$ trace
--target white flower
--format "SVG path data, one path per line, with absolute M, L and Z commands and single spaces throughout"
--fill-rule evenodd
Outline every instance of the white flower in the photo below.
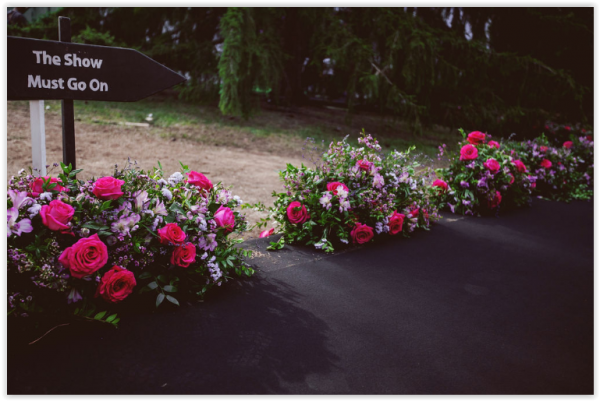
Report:
M 27 209 L 27 210 L 29 213 L 29 217 L 32 218 L 38 214 L 41 209 L 42 206 L 38 204 L 34 204 L 34 205 Z
M 342 185 L 339 185 L 337 188 L 337 195 L 341 198 L 346 198 L 348 194 L 348 190 L 347 192 Z
M 175 186 L 176 184 L 180 182 L 184 179 L 183 175 L 179 172 L 175 172 L 169 177 L 168 181 L 171 186 Z
M 20 175 L 24 173 L 25 171 L 25 169 L 21 169 L 18 171 L 18 175 Z
M 161 191 L 162 195 L 168 199 L 169 200 L 173 199 L 172 198 L 172 193 L 167 188 L 163 188 Z
M 167 184 L 167 181 L 162 178 L 156 182 L 160 185 L 161 185 L 161 187 Z
M 319 201 L 321 205 L 327 209 L 327 210 L 331 208 L 331 204 L 332 194 L 329 192 L 325 192 L 325 194 L 321 197 Z
M 348 244 L 348 240 L 342 239 L 340 237 L 340 242 L 345 243 L 343 244 Z
M 48 192 L 45 192 L 40 195 L 40 199 L 50 201 L 52 200 L 52 193 Z

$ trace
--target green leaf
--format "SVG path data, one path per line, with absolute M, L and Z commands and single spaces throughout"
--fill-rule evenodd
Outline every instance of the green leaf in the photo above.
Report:
M 165 295 L 164 293 L 159 293 L 156 299 L 156 307 L 160 307 L 158 306 L 164 301 Z
M 103 311 L 98 313 L 94 316 L 95 321 L 96 320 L 100 320 L 106 315 L 107 311 Z
M 166 295 L 167 300 L 172 303 L 178 306 L 179 306 L 179 302 L 173 297 L 169 295 Z
M 108 230 L 110 227 L 102 225 L 93 221 L 88 221 L 90 222 L 87 222 L 80 227 L 83 227 L 88 228 L 96 230 Z
M 106 318 L 106 322 L 110 322 L 109 323 L 113 321 L 117 316 L 116 312 L 115 314 L 111 315 L 110 316 Z
M 108 200 L 104 202 L 103 203 L 100 209 L 102 211 L 107 209 L 110 208 L 111 202 L 111 200 Z
M 150 283 L 146 286 L 152 290 L 156 289 L 158 286 L 158 284 L 154 281 Z
M 163 290 L 167 292 L 171 292 L 172 293 L 177 292 L 177 288 L 171 285 L 167 285 L 163 287 Z
M 144 272 L 138 276 L 140 277 L 138 278 L 142 279 L 146 279 L 152 277 L 152 274 L 149 272 Z
M 167 277 L 166 276 L 161 274 L 157 277 L 159 281 L 164 282 L 162 283 L 167 283 L 168 281 Z
M 111 323 L 116 326 L 120 320 L 120 318 L 118 318 L 113 321 Z

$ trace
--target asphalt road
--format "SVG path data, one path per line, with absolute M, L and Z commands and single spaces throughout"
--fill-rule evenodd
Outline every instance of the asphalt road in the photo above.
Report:
M 265 251 L 266 239 L 246 244 L 260 253 L 253 261 L 259 270 L 252 279 L 233 282 L 209 296 L 208 301 L 172 310 L 126 317 L 118 330 L 60 327 L 34 345 L 20 348 L 8 332 L 7 393 L 99 394 L 241 394 L 593 394 L 593 203 L 577 202 L 569 204 L 536 200 L 532 208 L 510 211 L 498 218 L 459 217 L 449 214 L 429 232 L 422 232 L 409 239 L 395 239 L 326 255 L 299 246 L 272 253 Z

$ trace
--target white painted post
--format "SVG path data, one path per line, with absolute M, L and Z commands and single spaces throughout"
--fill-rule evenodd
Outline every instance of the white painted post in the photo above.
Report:
M 42 176 L 46 176 L 46 154 L 45 135 L 44 100 L 32 100 L 30 103 L 30 116 L 32 152 L 32 167 Z

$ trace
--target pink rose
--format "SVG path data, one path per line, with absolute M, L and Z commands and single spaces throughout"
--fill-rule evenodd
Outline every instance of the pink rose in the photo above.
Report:
M 572 141 L 566 141 L 565 143 L 564 141 L 563 147 L 569 149 L 572 147 L 573 143 Z
M 185 232 L 175 223 L 168 223 L 162 228 L 157 231 L 160 241 L 160 243 L 164 245 L 168 244 L 179 245 L 183 244 L 186 238 Z
M 499 162 L 492 158 L 489 159 L 483 163 L 486 168 L 493 174 L 495 174 L 500 170 L 500 166 Z
M 478 156 L 478 151 L 476 147 L 471 144 L 467 144 L 462 147 L 460 151 L 461 157 L 460 155 L 460 160 L 473 160 L 477 158 Z
M 112 303 L 117 303 L 123 300 L 132 293 L 133 289 L 137 284 L 133 273 L 120 267 L 115 265 L 103 275 L 96 291 L 95 297 L 101 296 L 105 301 Z
M 347 192 L 349 191 L 348 187 L 344 184 L 340 182 L 331 182 L 327 184 L 327 191 L 331 191 L 334 195 L 338 195 L 337 190 L 339 186 L 342 186 L 345 191 Z
M 171 264 L 186 268 L 195 261 L 196 253 L 196 249 L 195 245 L 191 243 L 187 243 L 187 244 L 176 247 L 173 252 L 171 258 Z
M 392 215 L 389 219 L 389 224 L 388 222 L 389 230 L 390 235 L 394 235 L 402 231 L 403 222 L 406 215 L 398 213 L 395 210 Z
M 540 151 L 542 152 L 546 152 L 548 149 L 548 147 L 543 145 L 541 146 L 540 147 Z
M 568 126 L 563 127 L 568 131 L 572 130 L 571 129 L 571 128 L 572 127 Z
M 108 252 L 106 246 L 99 238 L 97 233 L 87 238 L 82 238 L 70 247 L 65 249 L 59 258 L 59 262 L 65 267 L 69 269 L 73 278 L 82 278 L 95 272 L 104 266 L 108 260 Z
M 373 163 L 369 161 L 365 160 L 358 160 L 358 162 L 357 163 L 360 169 L 366 171 L 370 171 L 370 170 L 373 165 Z
M 525 165 L 522 161 L 518 160 L 514 160 L 512 161 L 513 165 L 517 168 L 517 170 L 519 173 L 523 173 L 527 171 L 527 169 Z
M 214 213 L 214 219 L 219 227 L 224 227 L 226 233 L 232 232 L 235 224 L 235 218 L 233 213 L 230 208 L 222 206 Z
M 273 234 L 274 232 L 274 228 L 269 229 L 271 230 L 265 230 L 260 233 L 259 238 L 264 238 L 269 236 Z
M 448 189 L 448 184 L 444 181 L 440 179 L 436 179 L 431 186 L 440 188 L 444 191 L 447 191 Z
M 188 177 L 187 182 L 198 187 L 207 190 L 205 191 L 210 191 L 213 187 L 213 185 L 211 181 L 205 176 L 201 173 L 193 171 L 189 171 L 191 172 L 187 173 Z
M 551 168 L 552 164 L 551 160 L 545 159 L 540 163 L 540 166 L 545 168 L 547 169 Z
M 467 139 L 469 143 L 474 145 L 481 144 L 485 143 L 486 136 L 483 132 L 475 131 L 468 134 Z
M 53 231 L 64 230 L 69 230 L 69 223 L 73 217 L 74 213 L 74 208 L 70 205 L 65 203 L 60 200 L 53 200 L 47 205 L 42 206 L 39 213 L 42 219 L 43 224 Z
M 287 208 L 287 214 L 289 221 L 293 224 L 299 224 L 303 223 L 309 219 L 309 215 L 304 205 L 297 201 L 292 201 Z
M 512 185 L 514 183 L 515 179 L 514 175 L 511 173 L 509 173 L 510 179 L 509 185 Z
M 96 197 L 102 200 L 114 200 L 120 198 L 123 194 L 121 187 L 125 181 L 117 179 L 113 177 L 102 177 L 97 179 L 94 185 L 93 192 Z
M 45 176 L 47 177 L 40 177 L 36 179 L 31 183 L 30 182 L 29 187 L 31 192 L 27 194 L 32 197 L 39 197 L 40 194 L 44 192 L 43 187 L 44 182 L 50 179 L 50 184 L 57 183 L 57 185 L 48 191 L 60 191 L 58 192 L 66 191 L 66 188 L 60 185 L 63 182 L 58 180 L 58 178 Z
M 496 193 L 494 197 L 491 201 L 488 201 L 488 204 L 491 209 L 496 208 L 501 203 L 502 197 L 500 192 L 498 191 L 496 191 Z
M 367 225 L 357 222 L 355 226 L 351 232 L 351 236 L 354 243 L 363 244 L 370 241 L 373 237 L 373 229 Z
M 488 144 L 489 147 L 492 148 L 500 149 L 500 144 L 498 142 L 494 141 L 489 141 Z
M 419 208 L 417 207 L 413 208 L 412 208 L 409 213 L 412 219 L 418 216 L 419 214 Z

